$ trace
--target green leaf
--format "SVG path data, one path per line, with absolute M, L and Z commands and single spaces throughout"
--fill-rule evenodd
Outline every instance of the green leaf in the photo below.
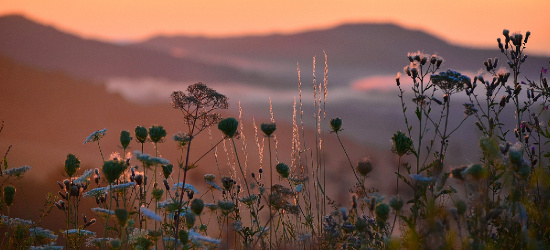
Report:
M 421 121 L 421 113 L 419 108 L 417 106 L 415 113 L 419 121 L 420 119 Z
M 3 160 L 4 170 L 9 168 L 8 167 L 7 157 L 4 157 Z
M 320 190 L 323 195 L 325 195 L 325 193 L 320 182 L 318 178 L 316 178 L 317 183 Z

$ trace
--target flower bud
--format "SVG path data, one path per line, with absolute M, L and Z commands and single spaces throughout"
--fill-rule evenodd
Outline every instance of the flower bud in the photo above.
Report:
M 385 222 L 388 218 L 389 214 L 389 207 L 387 204 L 381 203 L 377 205 L 375 209 L 376 219 L 381 222 Z
M 162 165 L 162 171 L 165 179 L 168 179 L 170 176 L 173 170 L 173 165 L 171 164 L 165 164 L 167 165 Z
M 111 161 L 107 161 L 103 163 L 102 171 L 108 182 L 108 183 L 112 183 L 119 178 L 126 168 L 126 166 L 123 161 L 112 160 Z

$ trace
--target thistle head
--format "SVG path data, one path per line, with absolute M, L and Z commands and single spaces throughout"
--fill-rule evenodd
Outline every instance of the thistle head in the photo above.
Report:
M 356 166 L 356 170 L 363 176 L 366 177 L 373 169 L 372 161 L 364 159 L 366 160 L 359 161 Z
M 238 127 L 238 123 L 237 119 L 233 118 L 234 117 L 230 117 L 220 121 L 218 124 L 218 129 L 224 133 L 228 138 L 230 138 L 234 137 L 234 136 L 237 131 Z
M 69 177 L 72 177 L 75 173 L 80 167 L 80 160 L 73 154 L 68 154 L 66 159 L 65 162 L 65 171 Z

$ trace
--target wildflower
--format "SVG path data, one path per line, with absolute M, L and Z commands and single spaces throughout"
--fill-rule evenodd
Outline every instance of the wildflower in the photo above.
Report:
M 96 235 L 95 232 L 89 231 L 90 230 L 78 229 L 70 229 L 62 232 L 62 234 L 67 235 L 71 235 L 75 234 L 79 236 L 94 236 Z
M 87 239 L 86 244 L 87 247 L 94 247 L 101 248 L 103 247 L 112 240 L 114 239 L 112 238 L 99 238 L 91 237 Z
M 342 121 L 340 118 L 337 117 L 330 120 L 330 124 L 332 131 L 337 133 L 337 132 L 341 131 Z
M 276 170 L 279 175 L 284 178 L 288 178 L 289 174 L 290 174 L 290 170 L 289 166 L 283 163 L 278 163 L 276 166 Z
M 108 216 L 115 215 L 114 211 L 98 207 L 94 207 L 96 208 L 91 208 L 92 211 L 100 215 L 104 216 Z
M 464 85 L 468 85 L 472 83 L 469 77 L 463 75 L 458 72 L 449 69 L 445 72 L 441 72 L 438 74 L 434 74 L 430 77 L 433 84 L 441 89 L 445 94 L 450 95 L 450 94 L 462 91 L 464 89 Z
M 123 227 L 125 226 L 128 220 L 129 214 L 127 210 L 125 209 L 116 209 L 115 211 L 115 215 L 118 221 L 120 226 Z
M 165 128 L 164 130 L 163 126 L 158 126 L 154 125 L 150 128 L 149 129 L 149 136 L 152 142 L 155 143 L 161 142 L 161 141 L 166 135 L 167 134 Z
M 238 200 L 249 206 L 251 206 L 254 202 L 258 200 L 258 196 L 254 194 L 249 195 L 251 196 L 247 196 L 240 199 Z
M 13 168 L 5 170 L 2 171 L 2 175 L 9 176 L 20 177 L 26 172 L 31 169 L 31 167 L 26 165 L 21 167 L 15 168 Z
M 56 244 L 52 242 L 50 245 L 36 246 L 30 246 L 29 250 L 63 250 L 64 248 L 64 246 L 57 246 L 53 244 Z
M 404 133 L 400 131 L 397 131 L 393 136 L 392 138 L 393 150 L 398 156 L 403 156 L 403 155 L 411 153 L 413 150 L 413 142 L 411 138 L 409 137 Z
M 0 215 L 0 222 L 3 224 L 8 224 L 11 226 L 19 226 L 17 225 L 24 226 L 31 226 L 35 223 L 29 220 L 26 220 L 18 218 L 9 218 L 9 217 L 4 215 Z
M 136 138 L 140 143 L 144 143 L 146 141 L 148 134 L 147 129 L 145 127 L 141 126 L 137 126 L 135 129 L 135 134 Z
M 107 130 L 104 128 L 103 130 L 99 130 L 94 132 L 88 136 L 85 140 L 83 144 L 85 144 L 89 142 L 94 142 L 99 140 L 104 136 L 105 136 Z
M 152 191 L 152 195 L 155 199 L 157 202 L 161 199 L 164 192 L 165 191 L 159 188 L 155 187 Z
M 480 180 L 484 178 L 488 174 L 486 169 L 480 164 L 475 164 L 470 166 L 464 170 L 464 174 L 467 175 L 471 176 L 474 180 Z
M 85 172 L 80 176 L 73 181 L 74 184 L 83 184 L 88 181 L 93 172 L 92 168 L 87 170 L 85 170 Z
M 217 205 L 218 205 L 219 208 L 225 212 L 229 212 L 233 210 L 235 206 L 235 205 L 232 201 L 228 200 L 220 200 Z
M 169 161 L 163 158 L 157 157 L 153 157 L 136 150 L 134 153 L 135 154 L 137 159 L 147 166 L 150 166 L 158 164 L 169 164 Z
M 228 138 L 232 138 L 235 134 L 238 128 L 238 121 L 234 118 L 233 117 L 229 117 L 220 121 L 218 124 L 218 129 L 224 133 Z
M 375 209 L 376 219 L 382 222 L 384 222 L 388 219 L 389 211 L 389 207 L 387 204 L 381 203 L 377 205 Z
M 75 172 L 80 168 L 80 160 L 73 154 L 68 154 L 66 159 L 65 162 L 65 171 L 69 177 L 72 177 Z
M 16 190 L 13 186 L 9 185 L 4 187 L 4 192 L 3 194 L 4 198 L 4 202 L 6 205 L 6 206 L 10 207 L 13 203 Z
M 173 108 L 181 110 L 184 114 L 184 121 L 187 125 L 192 123 L 200 129 L 205 128 L 217 123 L 221 120 L 221 115 L 211 112 L 216 109 L 228 109 L 228 99 L 227 97 L 208 87 L 204 84 L 199 82 L 187 87 L 187 94 L 180 91 L 174 91 L 171 96 Z
M 300 193 L 303 189 L 304 185 L 303 184 L 300 184 L 296 185 L 294 190 L 296 193 Z
M 429 183 L 435 180 L 434 179 L 433 177 L 426 177 L 419 174 L 410 174 L 410 177 L 415 181 L 421 183 Z
M 111 160 L 109 161 L 105 161 L 102 168 L 102 171 L 106 178 L 108 182 L 108 183 L 112 183 L 120 177 L 122 173 L 126 170 L 126 166 L 124 162 L 122 161 L 115 160 Z
M 186 183 L 185 186 L 185 191 L 193 191 L 193 192 L 198 194 L 199 192 L 193 185 Z M 182 187 L 182 182 L 180 182 L 178 183 L 173 185 L 173 189 L 181 189 Z
M 100 197 L 107 194 L 108 192 L 108 187 L 100 187 L 88 191 L 84 193 L 83 192 L 83 197 Z
M 191 239 L 194 241 L 198 241 L 200 242 L 213 244 L 217 245 L 221 244 L 221 239 L 217 239 L 202 235 L 193 231 L 194 230 L 189 230 L 189 239 Z
M 179 148 L 186 146 L 189 142 L 191 139 L 190 135 L 186 134 L 188 133 L 181 132 L 179 132 L 173 136 L 173 140 L 177 143 Z
M 355 223 L 355 228 L 360 232 L 364 232 L 367 228 L 368 225 L 365 219 L 358 217 Z
M 43 239 L 48 239 L 54 241 L 56 241 L 58 237 L 57 235 L 56 235 L 50 230 L 39 227 L 33 227 L 35 228 L 30 228 L 29 230 L 31 237 L 35 237 L 36 238 L 40 241 Z
M 465 103 L 463 104 L 465 109 L 464 112 L 466 116 L 470 116 L 476 113 L 477 113 L 478 110 L 476 109 L 474 104 L 472 103 Z
M 191 203 L 190 207 L 192 212 L 198 215 L 200 215 L 202 212 L 204 208 L 204 201 L 201 199 L 194 199 Z
M 357 172 L 366 177 L 373 169 L 373 165 L 372 165 L 371 161 L 364 159 L 366 160 L 360 161 L 358 162 L 356 166 Z
M 186 225 L 190 230 L 193 227 L 196 221 L 196 217 L 194 213 L 185 213 L 184 216 L 186 224 Z
M 148 209 L 147 208 L 142 206 L 140 209 L 141 213 L 147 217 L 156 221 L 161 221 L 162 219 L 162 217 L 158 215 L 153 211 Z
M 172 172 L 173 166 L 172 164 L 163 164 L 162 167 L 162 171 L 165 178 L 166 179 L 168 179 Z
M 264 133 L 266 136 L 270 137 L 276 129 L 276 124 L 274 123 L 268 123 L 266 124 L 261 124 L 261 129 Z
M 395 196 L 391 198 L 389 202 L 389 206 L 394 210 L 396 211 L 400 211 L 403 206 L 403 200 L 402 198 L 398 196 Z
M 113 192 L 120 191 L 124 191 L 129 188 L 133 187 L 137 184 L 134 182 L 129 182 L 125 183 L 114 185 L 111 188 L 111 189 Z M 105 189 L 108 191 L 108 188 Z
M 120 140 L 121 146 L 125 149 L 127 148 L 132 139 L 132 138 L 129 131 L 123 130 L 120 134 Z

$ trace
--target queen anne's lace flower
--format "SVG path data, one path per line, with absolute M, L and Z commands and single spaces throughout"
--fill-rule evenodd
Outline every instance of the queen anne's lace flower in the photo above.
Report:
M 26 165 L 21 167 L 16 168 L 12 168 L 5 170 L 2 171 L 2 175 L 19 177 L 26 172 L 31 169 L 31 167 Z
M 94 132 L 88 136 L 85 140 L 83 144 L 85 144 L 89 142 L 94 142 L 99 140 L 105 135 L 107 130 L 104 128 L 103 130 L 99 130 Z

